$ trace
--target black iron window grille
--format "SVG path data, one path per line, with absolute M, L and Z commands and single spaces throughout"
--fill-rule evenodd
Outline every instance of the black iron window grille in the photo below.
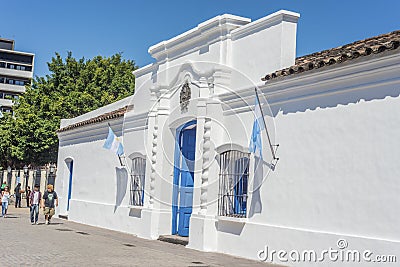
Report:
M 135 206 L 143 206 L 144 200 L 144 188 L 145 176 L 146 162 L 145 158 L 138 157 L 133 159 L 132 160 L 131 176 L 130 185 L 130 205 Z
M 218 216 L 242 217 L 246 217 L 246 212 L 248 192 L 249 161 L 249 153 L 245 153 L 238 151 L 232 150 L 220 154 L 219 192 L 219 203 L 218 207 L 219 211 Z

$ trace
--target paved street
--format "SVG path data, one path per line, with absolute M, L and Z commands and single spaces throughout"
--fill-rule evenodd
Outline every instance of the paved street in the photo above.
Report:
M 31 225 L 29 221 L 29 213 L 27 208 L 16 209 L 11 207 L 7 218 L 0 218 L 0 242 L 1 246 L 0 253 L 1 266 L 90 266 L 222 266 L 273 266 L 267 264 L 215 253 L 206 253 L 188 249 L 183 246 L 157 241 L 144 240 L 130 235 L 117 232 L 79 224 L 54 218 L 51 225 L 44 225 L 43 215 L 40 216 L 39 225 Z

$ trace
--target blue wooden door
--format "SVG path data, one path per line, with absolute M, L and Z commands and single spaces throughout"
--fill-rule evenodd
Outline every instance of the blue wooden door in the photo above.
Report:
M 73 169 L 73 161 L 70 161 L 69 166 L 69 177 L 68 192 L 67 209 L 67 211 L 69 211 L 71 195 L 72 195 L 72 185 Z
M 194 176 L 195 145 L 196 143 L 196 127 L 191 129 L 185 130 L 182 131 L 181 140 L 181 151 L 182 155 L 180 171 L 179 192 L 179 199 L 178 222 L 178 234 L 181 236 L 189 236 L 189 228 L 190 218 L 192 211 L 193 194 Z

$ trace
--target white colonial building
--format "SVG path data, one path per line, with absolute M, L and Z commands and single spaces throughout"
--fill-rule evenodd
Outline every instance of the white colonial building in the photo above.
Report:
M 264 250 L 316 250 L 318 254 L 325 249 L 336 248 L 339 239 L 351 249 L 370 250 L 373 254 L 394 255 L 400 260 L 400 200 L 398 196 L 400 189 L 400 151 L 400 32 L 394 32 L 310 55 L 296 58 L 296 28 L 299 14 L 287 11 L 280 11 L 255 21 L 231 15 L 217 16 L 178 36 L 150 47 L 149 52 L 157 61 L 135 71 L 136 89 L 133 96 L 78 117 L 61 122 L 56 190 L 61 198 L 57 213 L 73 221 L 125 232 L 149 239 L 156 239 L 164 235 L 188 236 L 188 247 L 205 251 L 214 251 L 254 259 L 265 256 Z M 259 93 L 268 131 L 262 131 L 263 155 L 248 153 L 254 118 L 255 87 Z M 113 153 L 103 148 L 109 125 L 123 141 L 125 156 L 120 159 Z M 310 262 L 282 262 L 276 254 L 266 260 L 278 263 L 306 265 Z M 280 160 L 273 159 L 273 151 Z

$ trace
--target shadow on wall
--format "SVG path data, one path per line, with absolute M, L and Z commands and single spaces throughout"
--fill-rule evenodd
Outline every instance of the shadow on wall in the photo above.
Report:
M 254 178 L 252 190 L 252 196 L 249 210 L 248 215 L 249 218 L 253 217 L 256 213 L 261 213 L 263 207 L 261 198 L 260 189 L 262 185 L 266 180 L 269 176 L 270 172 L 275 170 L 275 168 L 276 162 L 275 164 L 269 163 L 263 160 L 256 156 L 254 158 Z M 267 173 L 264 173 L 264 166 L 268 169 Z
M 117 187 L 116 194 L 116 200 L 114 209 L 114 213 L 121 204 L 126 194 L 128 181 L 128 173 L 126 169 L 124 168 L 120 168 L 116 167 L 115 169 L 116 173 L 116 183 Z
M 130 217 L 141 218 L 141 209 L 130 209 L 129 214 Z
M 327 96 L 325 93 L 323 97 L 310 97 L 310 95 L 293 95 L 293 102 L 291 98 L 281 99 L 277 100 L 277 104 L 272 105 L 271 109 L 273 117 L 276 117 L 279 112 L 286 114 L 300 112 L 304 112 L 308 110 L 315 110 L 318 108 L 324 109 L 325 108 L 333 108 L 342 105 L 356 104 L 362 101 L 368 102 L 375 100 L 382 100 L 387 97 L 391 97 L 395 98 L 400 96 L 400 88 L 395 85 L 384 85 L 373 89 L 369 88 L 369 84 L 365 84 L 361 83 L 361 86 L 365 86 L 365 89 L 353 90 L 349 88 L 342 88 L 348 92 L 338 93 L 337 88 L 331 88 L 331 95 Z M 356 87 L 360 86 L 360 83 L 353 86 Z M 283 104 L 278 102 L 285 101 Z
M 218 231 L 227 233 L 240 236 L 243 230 L 245 224 L 243 223 L 238 223 L 226 221 L 218 221 L 214 223 Z

